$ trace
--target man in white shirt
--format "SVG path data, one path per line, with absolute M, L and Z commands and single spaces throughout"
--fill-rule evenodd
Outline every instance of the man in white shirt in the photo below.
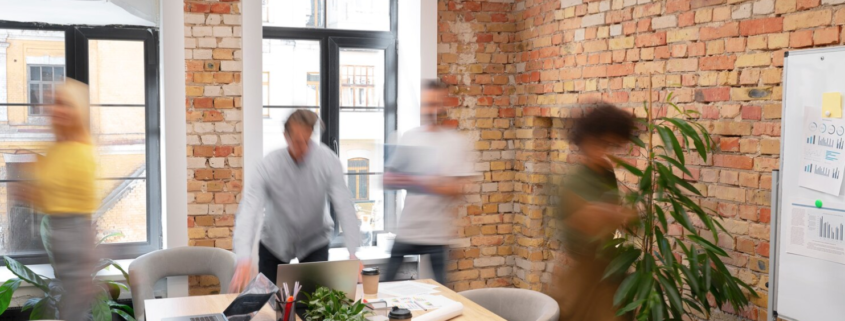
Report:
M 302 263 L 327 261 L 334 223 L 329 214 L 328 205 L 329 200 L 342 228 L 350 258 L 354 260 L 356 251 L 360 243 L 360 234 L 351 194 L 345 182 L 341 163 L 336 154 L 328 147 L 311 139 L 312 133 L 320 118 L 315 113 L 307 110 L 298 110 L 291 114 L 285 124 L 285 137 L 288 144 L 287 148 L 272 152 L 264 158 L 246 184 L 236 217 L 233 241 L 234 251 L 238 258 L 238 265 L 229 290 L 236 293 L 251 280 L 252 254 L 258 227 L 263 223 L 259 241 L 259 271 L 275 283 L 278 264 L 287 264 L 295 257 Z
M 466 179 L 475 175 L 469 155 L 469 143 L 461 134 L 438 124 L 438 117 L 445 114 L 442 103 L 448 93 L 447 87 L 436 81 L 428 81 L 422 94 L 421 111 L 423 125 L 404 134 L 395 150 L 389 159 L 384 181 L 385 188 L 405 189 L 409 192 L 405 200 L 403 212 L 399 219 L 396 236 L 386 274 L 387 279 L 394 279 L 405 255 L 430 255 L 433 270 L 438 283 L 445 284 L 445 265 L 447 257 L 447 245 L 455 235 L 454 222 L 454 203 L 463 193 L 463 186 Z

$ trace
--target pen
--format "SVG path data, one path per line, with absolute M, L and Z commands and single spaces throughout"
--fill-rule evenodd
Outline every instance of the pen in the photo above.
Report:
M 428 310 L 421 304 L 414 299 L 412 299 L 413 303 L 423 310 L 426 311 Z

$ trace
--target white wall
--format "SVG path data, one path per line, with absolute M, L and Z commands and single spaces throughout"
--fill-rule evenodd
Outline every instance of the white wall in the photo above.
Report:
M 183 5 L 182 1 L 161 0 L 161 26 L 160 30 L 161 46 L 160 51 L 162 76 L 160 88 L 162 93 L 161 119 L 162 129 L 162 181 L 163 185 L 162 200 L 162 216 L 164 248 L 187 246 L 187 200 L 186 115 L 184 107 L 186 94 L 185 89 L 184 19 Z M 188 281 L 186 276 L 176 278 L 168 278 L 168 297 L 188 296 Z

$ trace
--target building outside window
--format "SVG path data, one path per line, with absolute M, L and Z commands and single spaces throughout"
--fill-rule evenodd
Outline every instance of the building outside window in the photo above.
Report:
M 264 107 L 270 111 L 263 124 L 264 155 L 286 146 L 281 125 L 295 109 L 310 109 L 321 116 L 325 127 L 315 131 L 312 139 L 322 142 L 336 152 L 342 165 L 363 231 L 370 231 L 363 244 L 372 245 L 375 234 L 389 231 L 396 219 L 395 192 L 383 190 L 382 184 L 385 156 L 385 140 L 396 131 L 397 52 L 396 47 L 397 22 L 394 15 L 398 7 L 398 0 L 266 0 L 265 7 L 270 16 L 269 22 L 264 22 L 263 71 L 272 74 L 272 81 L 268 85 L 270 96 Z M 331 246 L 342 246 L 342 235 L 336 235 Z
M 30 179 L 22 168 L 33 162 L 54 140 L 48 117 L 56 89 L 69 77 L 89 84 L 89 128 L 96 147 L 97 174 L 96 189 L 102 201 L 93 217 L 99 237 L 117 233 L 106 239 L 104 246 L 114 253 L 113 259 L 133 258 L 161 247 L 161 214 L 158 113 L 158 88 L 157 65 L 149 62 L 156 57 L 155 28 L 131 27 L 86 27 L 17 23 L 8 27 L 0 20 L 0 132 L 4 133 L 0 141 L 0 254 L 14 257 L 25 263 L 47 263 L 48 259 L 41 244 L 40 227 L 41 217 L 27 204 L 20 202 L 13 196 L 17 181 Z M 73 42 L 77 44 L 74 52 L 66 52 L 65 42 Z M 65 59 L 73 53 L 75 60 Z

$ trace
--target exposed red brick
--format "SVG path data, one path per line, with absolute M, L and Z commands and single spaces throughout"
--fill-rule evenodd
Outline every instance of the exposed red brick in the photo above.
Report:
M 771 18 L 764 18 L 748 20 L 744 20 L 740 22 L 740 35 L 747 36 L 771 33 L 782 32 L 783 28 L 783 17 L 773 17 Z

